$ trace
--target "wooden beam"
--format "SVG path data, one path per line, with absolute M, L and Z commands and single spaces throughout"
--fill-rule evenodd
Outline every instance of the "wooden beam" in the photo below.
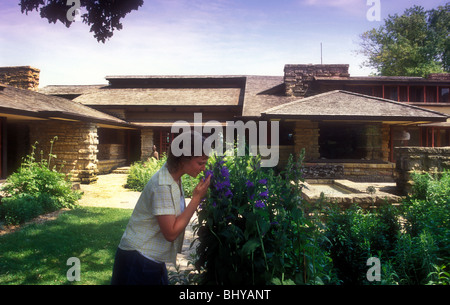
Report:
M 439 103 L 439 86 L 437 86 L 436 95 L 436 102 Z
M 423 95 L 424 101 L 422 102 L 426 103 L 426 86 L 423 86 L 424 94 L 423 92 L 424 97 Z
M 410 100 L 410 85 L 408 85 L 407 88 L 407 101 L 409 104 Z
M 434 134 L 435 130 L 433 126 L 431 130 L 432 130 L 432 146 L 434 149 L 435 145 L 435 138 Z

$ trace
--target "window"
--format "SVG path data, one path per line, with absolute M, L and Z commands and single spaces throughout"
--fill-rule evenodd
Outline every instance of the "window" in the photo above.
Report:
M 415 102 L 419 103 L 424 102 L 424 95 L 423 90 L 424 90 L 423 86 L 411 86 L 410 89 L 410 102 Z
M 448 86 L 446 89 L 445 87 L 443 88 L 440 87 L 438 91 L 439 91 L 439 103 L 449 103 L 449 90 Z
M 369 139 L 368 134 L 377 134 L 377 132 L 368 131 L 369 127 L 364 124 L 336 123 L 324 123 L 319 124 L 320 133 L 319 140 L 319 150 L 321 158 L 330 159 L 373 159 L 374 154 L 369 154 L 369 150 L 380 149 L 381 143 L 378 143 L 381 138 L 377 138 L 376 143 L 374 143 L 374 138 Z
M 384 98 L 396 101 L 398 100 L 398 87 L 396 86 L 385 86 L 384 90 Z

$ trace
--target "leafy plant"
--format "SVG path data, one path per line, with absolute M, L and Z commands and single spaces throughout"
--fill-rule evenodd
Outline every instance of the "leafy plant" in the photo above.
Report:
M 147 183 L 156 172 L 167 162 L 167 157 L 164 153 L 159 160 L 154 158 L 150 158 L 146 161 L 142 162 L 135 162 L 130 168 L 129 173 L 127 179 L 126 187 L 132 189 L 136 191 L 142 191 Z M 195 187 L 199 181 L 199 177 L 192 177 L 188 175 L 182 175 L 182 184 L 185 197 L 191 197 L 193 191 Z
M 198 224 L 195 228 L 198 235 L 197 259 L 195 265 L 200 272 L 200 284 L 267 284 L 274 283 L 285 284 L 294 283 L 298 284 L 325 283 L 330 281 L 331 260 L 320 247 L 323 237 L 318 230 L 317 224 L 304 213 L 305 203 L 301 196 L 301 166 L 303 155 L 295 162 L 291 156 L 285 172 L 277 174 L 271 169 L 260 168 L 260 157 L 240 156 L 211 156 L 205 176 L 212 175 L 210 189 L 198 215 Z
M 47 158 L 44 158 L 41 151 L 41 160 L 37 161 L 35 156 L 36 144 L 32 146 L 32 150 L 30 154 L 25 157 L 19 169 L 14 173 L 8 177 L 1 190 L 7 195 L 2 200 L 0 207 L 0 219 L 4 219 L 6 224 L 18 224 L 26 221 L 43 213 L 57 210 L 63 208 L 74 208 L 78 199 L 81 198 L 81 192 L 72 190 L 72 186 L 69 176 L 57 171 L 56 166 L 50 167 L 52 159 L 56 158 L 56 155 L 52 154 L 52 147 L 57 138 L 56 136 L 51 142 L 51 148 Z
M 183 190 L 184 192 L 185 197 L 192 197 L 192 194 L 195 187 L 196 187 L 200 180 L 200 177 L 191 177 L 191 176 L 186 174 L 181 177 Z
M 400 284 L 413 285 L 426 284 L 428 276 L 433 270 L 437 257 L 437 248 L 432 235 L 427 232 L 423 232 L 419 236 L 413 237 L 408 234 L 402 234 L 395 248 L 395 257 L 397 273 L 399 276 Z
M 411 256 L 416 258 L 415 265 L 420 270 L 415 270 L 411 277 L 410 282 L 417 283 L 426 283 L 426 276 L 433 273 L 432 270 L 439 267 L 442 260 L 444 266 L 442 272 L 448 272 L 447 266 L 450 258 L 450 171 L 446 170 L 439 176 L 433 176 L 427 173 L 423 174 L 417 173 L 413 175 L 414 186 L 412 195 L 405 200 L 403 216 L 405 220 L 405 229 L 411 240 L 411 246 L 406 248 L 417 254 Z
M 130 168 L 129 173 L 127 179 L 126 187 L 132 189 L 136 191 L 142 191 L 147 183 L 156 172 L 163 166 L 167 159 L 167 157 L 164 153 L 159 160 L 154 158 L 150 158 L 146 161 L 142 162 L 135 162 Z
M 447 268 L 445 265 L 439 266 L 434 266 L 435 271 L 431 272 L 428 276 L 430 280 L 428 283 L 430 285 L 450 285 L 450 274 L 447 270 Z
M 330 240 L 329 249 L 338 277 L 346 284 L 364 284 L 368 283 L 365 276 L 367 271 L 366 262 L 368 258 L 383 256 L 387 262 L 392 255 L 399 236 L 401 228 L 398 218 L 399 213 L 393 206 L 386 206 L 377 211 L 367 211 L 356 205 L 355 205 L 344 211 L 337 207 L 330 208 L 327 219 L 325 235 Z

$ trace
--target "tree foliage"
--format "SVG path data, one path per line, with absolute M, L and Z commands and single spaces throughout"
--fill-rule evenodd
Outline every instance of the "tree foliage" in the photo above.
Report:
M 435 73 L 450 72 L 450 2 L 444 6 L 440 6 L 436 9 L 425 11 L 423 7 L 419 6 L 414 6 L 408 9 L 400 16 L 396 14 L 385 19 L 384 24 L 378 28 L 372 29 L 360 35 L 360 49 L 358 53 L 365 55 L 368 59 L 364 62 L 364 66 L 375 68 L 378 74 L 386 76 L 419 76 L 423 77 L 431 73 Z
M 35 10 L 40 12 L 40 16 L 46 19 L 51 23 L 55 23 L 59 21 L 69 28 L 73 22 L 67 18 L 68 11 L 74 7 L 78 2 L 80 5 L 80 11 L 82 11 L 81 18 L 82 22 L 90 26 L 90 31 L 94 33 L 94 37 L 99 41 L 103 42 L 112 37 L 115 30 L 121 30 L 122 26 L 121 19 L 125 17 L 127 14 L 143 5 L 143 0 L 79 0 L 75 1 L 67 0 L 21 0 L 20 5 L 22 13 L 26 13 Z

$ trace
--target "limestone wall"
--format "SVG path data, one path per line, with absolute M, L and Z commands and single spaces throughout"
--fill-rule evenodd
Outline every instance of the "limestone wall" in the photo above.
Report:
M 124 159 L 126 158 L 125 153 L 125 145 L 123 144 L 98 144 L 98 159 L 101 160 L 107 160 Z
M 396 147 L 394 150 L 394 154 L 396 161 L 396 168 L 397 174 L 396 183 L 398 188 L 403 194 L 407 194 L 411 192 L 412 181 L 411 180 L 411 173 L 415 172 L 426 172 L 435 174 L 439 174 L 445 169 L 450 170 L 450 147 L 440 147 L 436 148 L 426 147 Z
M 305 161 L 314 159 L 318 159 L 320 157 L 319 150 L 319 128 L 317 122 L 307 121 L 297 121 L 295 126 L 294 135 L 294 150 L 296 155 L 298 156 L 302 149 L 305 149 Z
M 98 144 L 98 150 L 97 159 L 99 160 L 97 164 L 98 172 L 99 174 L 103 174 L 110 173 L 114 169 L 118 167 L 122 166 L 126 164 L 125 146 L 124 144 Z
M 395 175 L 395 163 L 359 163 L 355 162 L 335 163 L 330 160 L 330 162 L 325 162 L 315 163 L 307 162 L 305 163 L 304 176 L 308 179 L 347 179 L 356 182 L 393 182 Z
M 151 129 L 141 129 L 141 159 L 142 161 L 146 160 L 150 157 L 151 157 L 153 150 L 153 130 Z
M 36 151 L 37 157 L 40 158 L 40 152 L 42 149 L 44 157 L 47 157 L 51 146 L 50 142 L 56 135 L 58 138 L 53 145 L 52 153 L 56 155 L 56 159 L 52 160 L 51 166 L 56 165 L 59 171 L 62 165 L 62 172 L 71 174 L 73 182 L 78 182 L 86 184 L 96 181 L 98 170 L 97 148 L 98 142 L 97 128 L 96 124 L 84 122 L 43 121 L 43 122 L 30 123 L 30 143 L 34 144 L 37 140 L 38 143 Z

